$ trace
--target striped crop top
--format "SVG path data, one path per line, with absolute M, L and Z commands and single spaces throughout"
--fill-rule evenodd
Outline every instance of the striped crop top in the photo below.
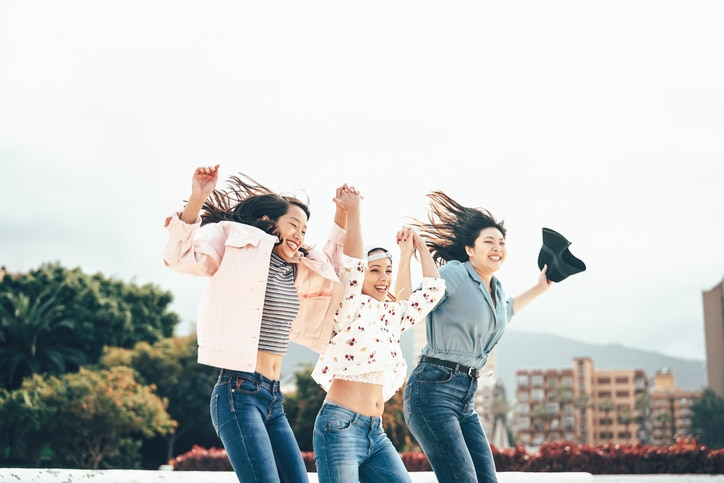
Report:
M 272 251 L 271 256 L 263 309 L 258 349 L 275 354 L 284 355 L 287 351 L 291 326 L 299 310 L 299 298 L 294 284 L 295 276 L 295 264 L 285 262 L 280 256 Z

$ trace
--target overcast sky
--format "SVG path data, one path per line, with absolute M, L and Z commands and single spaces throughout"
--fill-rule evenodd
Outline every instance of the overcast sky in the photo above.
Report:
M 334 2 L 40 1 L 0 1 L 0 262 L 12 272 L 27 271 L 49 261 L 142 284 L 153 283 L 175 294 L 174 306 L 188 331 L 205 281 L 164 269 L 160 256 L 166 238 L 163 217 L 184 205 L 195 166 L 220 163 L 222 179 L 240 171 L 279 191 L 304 191 L 312 201 L 308 241 L 322 244 L 332 221 L 334 188 L 347 181 L 365 193 L 363 224 L 367 242 L 391 245 L 395 232 L 409 216 L 424 217 L 428 192 L 440 188 L 462 203 L 489 209 L 508 227 L 508 259 L 498 275 L 510 296 L 535 283 L 542 226 L 559 231 L 572 241 L 571 251 L 586 262 L 588 269 L 556 285 L 513 319 L 510 330 L 543 332 L 595 343 L 615 343 L 689 359 L 704 359 L 702 292 L 718 284 L 724 275 L 724 54 L 724 3 L 717 1 Z

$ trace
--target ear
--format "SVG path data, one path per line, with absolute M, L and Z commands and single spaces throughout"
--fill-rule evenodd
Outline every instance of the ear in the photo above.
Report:
M 261 218 L 261 220 L 268 221 L 270 220 L 269 216 L 267 215 L 263 215 Z
M 470 257 L 472 254 L 472 248 L 467 246 L 466 245 L 465 250 L 466 254 Z

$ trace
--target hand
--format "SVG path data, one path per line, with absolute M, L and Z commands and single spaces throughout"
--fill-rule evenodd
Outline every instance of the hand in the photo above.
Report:
M 397 233 L 396 240 L 400 249 L 400 256 L 401 260 L 410 259 L 416 250 L 415 236 L 419 237 L 415 231 L 410 227 L 405 226 Z
M 538 280 L 536 286 L 541 293 L 545 291 L 552 285 L 552 281 L 548 280 L 546 276 L 547 268 L 547 264 L 544 265 L 539 275 Z
M 364 197 L 360 193 L 354 186 L 345 184 L 337 188 L 333 200 L 339 209 L 346 212 L 350 211 L 359 210 L 361 201 Z
M 192 179 L 192 193 L 200 197 L 205 200 L 215 189 L 218 179 L 218 172 L 219 166 L 218 164 L 212 167 L 198 167 L 194 172 Z

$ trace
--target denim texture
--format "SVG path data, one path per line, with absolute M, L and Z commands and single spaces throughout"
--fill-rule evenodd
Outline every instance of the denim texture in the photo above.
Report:
M 404 417 L 410 431 L 424 451 L 438 480 L 445 483 L 497 482 L 494 460 L 490 446 L 478 415 L 474 409 L 474 396 L 478 385 L 476 379 L 456 370 L 431 363 L 419 363 L 413 370 L 408 380 L 404 394 Z
M 377 482 L 396 483 L 411 483 L 410 477 L 397 451 L 383 430 L 380 418 L 364 416 L 334 403 L 325 402 L 319 412 L 315 421 L 313 442 L 318 481 L 322 483 L 373 483 Z
M 257 373 L 222 370 L 212 392 L 210 403 L 211 418 L 215 429 L 223 444 L 233 468 L 240 482 L 274 483 L 281 482 L 301 482 L 308 483 L 307 471 L 297 442 L 282 407 L 283 397 L 280 391 L 279 381 L 272 381 Z

